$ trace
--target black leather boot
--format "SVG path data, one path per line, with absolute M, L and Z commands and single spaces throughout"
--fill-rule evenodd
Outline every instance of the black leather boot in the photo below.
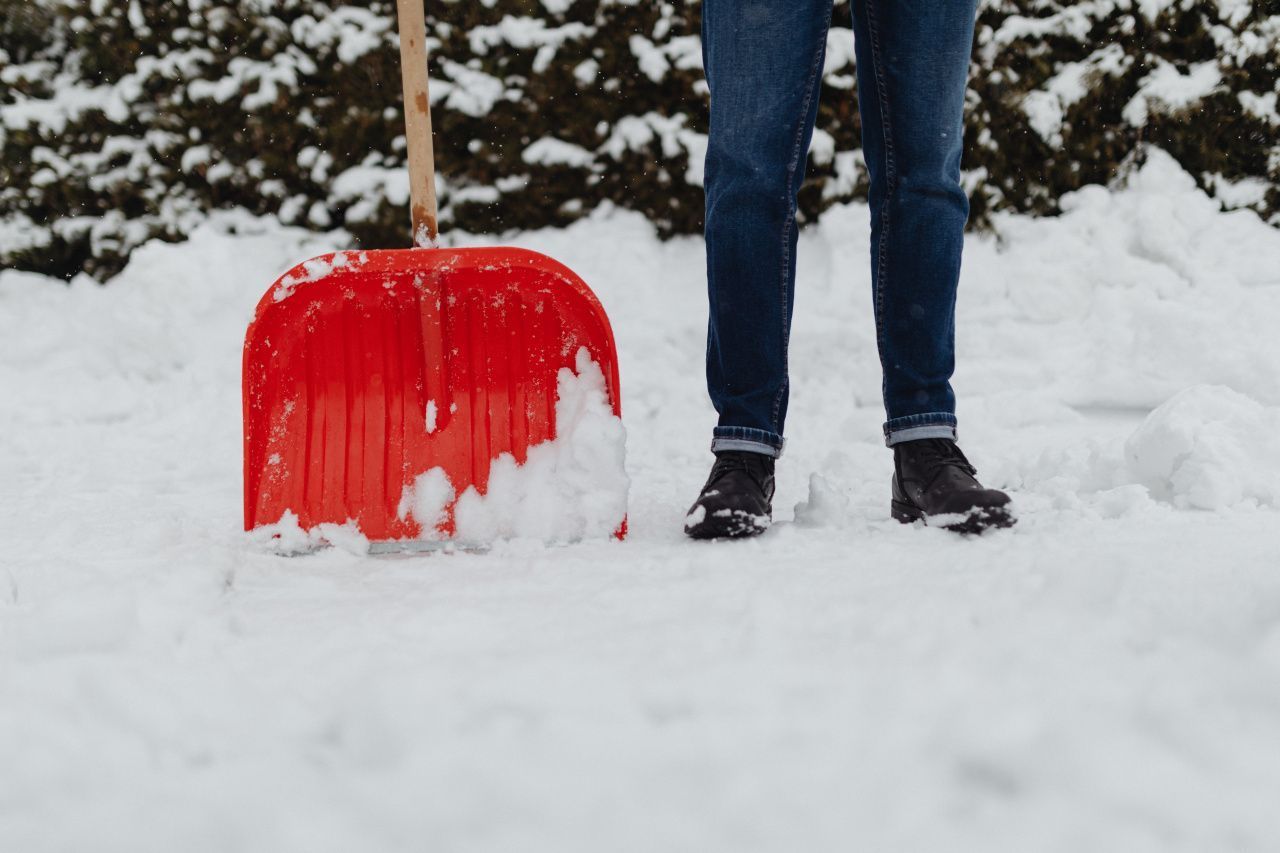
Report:
M 899 443 L 893 447 L 895 468 L 892 484 L 892 517 L 904 523 L 922 520 L 928 524 L 963 533 L 979 533 L 991 527 L 1011 527 L 1016 520 L 1010 508 L 1008 495 L 998 490 L 984 488 L 976 479 L 977 471 L 951 439 L 923 439 Z
M 738 538 L 759 535 L 771 525 L 771 501 L 774 494 L 774 459 L 764 454 L 740 451 L 722 451 L 717 453 L 709 478 L 685 519 L 684 533 L 695 539 Z

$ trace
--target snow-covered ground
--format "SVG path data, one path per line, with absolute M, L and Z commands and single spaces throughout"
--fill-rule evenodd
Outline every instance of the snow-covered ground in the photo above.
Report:
M 837 209 L 802 238 L 788 451 L 781 463 L 776 526 L 757 542 L 694 544 L 681 537 L 680 519 L 705 475 L 713 417 L 700 380 L 705 314 L 700 241 L 658 242 L 638 217 L 607 214 L 564 231 L 522 234 L 510 240 L 564 260 L 598 290 L 619 335 L 630 479 L 630 539 L 556 547 L 514 541 L 487 552 L 375 558 L 334 549 L 301 558 L 274 557 L 240 531 L 239 346 L 256 300 L 280 272 L 333 242 L 259 221 L 225 217 L 181 245 L 148 244 L 109 288 L 0 272 L 0 851 L 638 851 L 1274 851 L 1280 842 L 1280 235 L 1247 213 L 1222 214 L 1159 152 L 1125 190 L 1080 192 L 1059 220 L 1001 219 L 999 237 L 970 240 L 961 292 L 958 386 L 962 442 L 988 482 L 1014 491 L 1023 518 L 1017 529 L 972 539 L 891 522 L 868 284 L 865 207 Z

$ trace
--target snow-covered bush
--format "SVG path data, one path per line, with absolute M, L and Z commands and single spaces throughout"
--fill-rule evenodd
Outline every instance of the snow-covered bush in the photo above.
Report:
M 1055 212 L 1060 195 L 1085 184 L 1108 182 L 1128 158 L 1140 158 L 1147 143 L 1165 149 L 1227 208 L 1249 207 L 1280 225 L 1280 1 L 1259 0 L 985 0 L 976 41 L 965 159 L 979 221 L 988 210 L 1006 208 L 1041 213 Z
M 320 229 L 342 227 L 367 247 L 408 243 L 407 187 L 399 98 L 398 46 L 391 0 L 342 4 L 305 0 L 0 0 L 0 264 L 67 276 L 83 269 L 102 279 L 119 269 L 132 249 L 152 236 L 179 240 L 212 209 L 236 207 Z M 442 227 L 481 231 L 565 224 L 606 203 L 644 212 L 664 235 L 694 232 L 702 226 L 701 178 L 706 122 L 696 0 L 435 0 L 427 4 Z M 965 162 L 978 225 L 996 208 L 1055 213 L 1059 196 L 1086 183 L 1107 181 L 1148 142 L 1167 149 L 1228 207 L 1248 206 L 1280 223 L 1279 3 L 1274 0 L 985 0 L 978 27 Z M 848 7 L 841 3 L 830 35 L 821 114 L 800 206 L 807 221 L 831 204 L 865 194 Z

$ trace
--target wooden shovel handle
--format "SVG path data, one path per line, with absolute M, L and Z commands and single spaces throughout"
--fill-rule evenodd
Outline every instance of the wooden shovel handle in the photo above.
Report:
M 409 175 L 413 242 L 416 247 L 429 247 L 434 245 L 438 234 L 433 147 L 428 84 L 427 52 L 425 38 L 424 0 L 397 0 L 397 8 Z

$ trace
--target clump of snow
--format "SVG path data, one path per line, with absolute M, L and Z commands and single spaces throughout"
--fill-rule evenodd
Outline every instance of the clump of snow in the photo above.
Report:
M 425 430 L 427 434 L 432 434 L 436 431 L 438 423 L 438 405 L 434 399 L 428 401 L 426 405 L 425 416 Z
M 1218 15 L 1222 20 L 1232 26 L 1236 26 L 1247 17 L 1252 10 L 1253 5 L 1252 0 L 1214 0 Z
M 599 74 L 600 67 L 598 62 L 589 58 L 578 64 L 574 69 L 574 77 L 578 81 L 579 85 L 584 87 L 589 85 L 596 80 Z
M 1163 60 L 1157 60 L 1155 67 L 1140 83 L 1138 92 L 1124 108 L 1122 115 L 1132 126 L 1141 127 L 1148 122 L 1150 113 L 1175 114 L 1188 110 L 1222 86 L 1222 72 L 1216 61 L 1207 61 L 1191 65 L 1185 75 L 1173 64 Z
M 282 277 L 272 291 L 272 301 L 279 302 L 291 297 L 299 285 L 317 282 L 339 271 L 356 271 L 367 262 L 367 252 L 349 252 L 339 251 L 331 255 L 314 258 L 303 262 L 298 268 Z
M 837 149 L 837 144 L 834 136 L 819 128 L 814 131 L 810 144 L 809 153 L 815 163 L 819 165 L 829 165 L 835 157 Z
M 348 5 L 344 5 L 333 11 L 327 11 L 319 20 L 311 15 L 305 15 L 291 23 L 290 30 L 296 42 L 312 50 L 322 46 L 336 45 L 336 55 L 340 62 L 349 65 L 355 64 L 368 53 L 374 51 L 391 38 L 394 18 L 378 14 L 371 10 Z
M 369 554 L 370 548 L 370 541 L 362 532 L 355 520 L 349 520 L 343 524 L 321 523 L 316 527 L 315 532 L 322 543 L 352 554 L 359 555 Z
M 1027 94 L 1023 101 L 1023 108 L 1033 129 L 1048 143 L 1057 146 L 1062 144 L 1062 127 L 1066 111 L 1084 98 L 1103 76 L 1118 76 L 1130 68 L 1133 61 L 1118 44 L 1111 44 L 1101 48 L 1082 61 L 1063 64 L 1044 86 Z
M 1146 486 L 1153 496 L 1178 506 L 1212 510 L 1229 508 L 1250 501 L 1269 506 L 1280 506 L 1280 408 L 1264 406 L 1251 398 L 1223 386 L 1197 386 L 1181 392 L 1151 413 L 1125 444 L 1125 454 L 1136 482 Z
M 276 101 L 285 93 L 296 91 L 300 77 L 317 72 L 314 61 L 300 51 L 281 51 L 261 60 L 243 56 L 232 57 L 226 68 L 226 76 L 214 80 L 194 79 L 187 86 L 188 95 L 195 101 L 208 99 L 220 103 L 226 103 L 250 89 L 239 102 L 242 109 L 251 114 Z
M 1214 196 L 1226 210 L 1249 207 L 1264 203 L 1271 187 L 1267 181 L 1250 177 L 1232 180 L 1220 174 L 1207 174 L 1203 176 L 1206 184 L 1213 190 Z
M 412 517 L 421 527 L 420 539 L 431 540 L 442 538 L 439 527 L 447 518 L 448 507 L 455 497 L 455 490 L 444 470 L 440 468 L 433 468 L 417 476 L 412 484 L 404 489 L 398 508 L 398 514 L 401 519 Z
M 855 62 L 855 43 L 852 29 L 833 26 L 828 30 L 823 72 L 824 83 L 840 89 L 851 89 L 855 81 L 851 73 Z
M 562 165 L 573 167 L 589 168 L 594 162 L 595 154 L 579 146 L 551 137 L 543 137 L 530 145 L 522 152 L 522 159 L 527 163 L 533 165 Z
M 288 509 L 277 523 L 258 527 L 246 534 L 258 549 L 282 556 L 294 556 L 314 552 L 328 545 L 359 556 L 370 552 L 370 541 L 360 530 L 356 520 L 349 520 L 343 524 L 322 523 L 311 529 L 302 529 L 297 514 Z
M 396 205 L 405 205 L 410 199 L 410 184 L 407 171 L 401 166 L 381 166 L 370 157 L 370 162 L 348 168 L 332 179 L 331 196 L 335 200 L 356 205 L 366 205 L 358 211 L 358 222 L 368 219 L 377 208 L 373 201 L 384 199 Z
M 433 79 L 431 86 L 431 100 L 433 105 L 441 103 L 449 109 L 477 118 L 485 117 L 500 100 L 517 101 L 521 95 L 520 90 L 508 89 L 502 80 L 454 61 L 442 59 L 441 66 L 445 76 L 441 79 Z
M 11 251 L 15 251 L 47 247 L 52 239 L 50 231 L 39 226 L 24 214 L 19 213 L 7 218 L 0 218 L 0 245 Z
M 1241 106 L 1247 114 L 1261 119 L 1273 126 L 1280 125 L 1280 110 L 1277 109 L 1280 92 L 1273 91 L 1260 94 L 1249 91 L 1241 91 L 1238 96 Z
M 629 41 L 630 49 L 639 61 L 639 68 L 653 83 L 661 83 L 669 70 L 670 66 L 663 50 L 648 39 L 638 34 L 633 34 Z
M 611 536 L 625 519 L 629 481 L 625 469 L 625 430 L 610 406 L 603 372 L 584 347 L 575 355 L 575 369 L 563 368 L 557 376 L 556 438 L 529 448 L 525 464 L 518 464 L 512 454 L 503 454 L 492 461 L 486 493 L 482 494 L 472 485 L 454 503 L 455 539 L 475 545 L 501 539 L 538 539 L 552 544 Z M 443 468 L 433 468 L 417 476 L 403 492 L 397 511 L 400 519 L 412 518 L 421 528 L 420 539 L 431 541 L 444 538 L 440 528 L 446 521 L 457 491 Z M 426 432 L 434 432 L 438 407 L 433 399 L 427 403 Z
M 576 355 L 575 370 L 561 369 L 558 378 L 555 439 L 530 448 L 524 465 L 518 465 L 511 454 L 502 454 L 491 466 L 487 491 L 482 495 L 472 486 L 461 495 L 455 508 L 457 539 L 467 542 L 485 542 L 503 538 L 533 538 L 553 543 L 611 536 L 625 519 L 630 482 L 625 470 L 626 435 L 621 421 L 612 413 L 602 372 L 584 347 Z
M 806 500 L 795 505 L 795 522 L 801 526 L 821 527 L 842 527 L 849 517 L 850 503 L 849 497 L 837 489 L 822 474 L 812 473 L 809 479 L 809 492 Z
M 536 65 L 535 72 L 541 72 L 554 56 L 556 51 L 568 41 L 583 41 L 595 34 L 597 28 L 578 22 L 572 22 L 556 27 L 548 27 L 545 19 L 505 15 L 498 25 L 490 26 L 473 26 L 468 33 L 468 39 L 473 53 L 478 56 L 487 55 L 494 47 L 505 46 L 518 49 L 540 48 L 535 61 Z
M 613 159 L 620 160 L 630 152 L 641 151 L 656 140 L 660 143 L 664 156 L 673 157 L 683 152 L 689 155 L 685 178 L 690 183 L 701 187 L 704 179 L 704 163 L 707 146 L 707 136 L 687 127 L 687 118 L 683 116 L 668 117 L 652 111 L 641 116 L 625 116 L 615 124 L 610 135 L 597 150 Z

